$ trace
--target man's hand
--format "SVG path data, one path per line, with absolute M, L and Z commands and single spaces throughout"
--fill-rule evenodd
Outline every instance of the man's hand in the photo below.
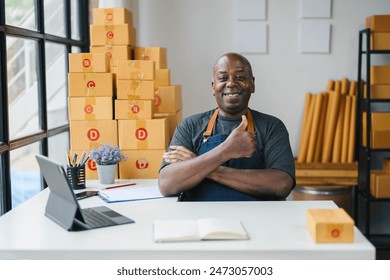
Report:
M 246 116 L 242 114 L 242 121 L 238 127 L 233 130 L 224 143 L 226 152 L 230 154 L 230 158 L 251 157 L 256 149 L 256 142 L 253 133 L 246 131 L 247 125 L 248 127 L 248 122 Z
M 172 151 L 166 152 L 163 155 L 164 160 L 168 163 L 173 163 L 190 159 L 196 157 L 196 154 L 191 151 L 183 146 L 170 146 L 171 150 Z

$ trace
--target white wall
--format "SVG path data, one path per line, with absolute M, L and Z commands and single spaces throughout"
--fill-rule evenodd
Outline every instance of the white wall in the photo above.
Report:
M 331 54 L 300 54 L 299 49 L 299 25 L 304 20 L 300 18 L 301 0 L 267 0 L 268 50 L 268 54 L 246 55 L 251 62 L 256 80 L 256 91 L 252 97 L 250 107 L 279 117 L 286 125 L 290 133 L 290 139 L 294 154 L 297 155 L 300 138 L 302 116 L 305 96 L 307 92 L 317 93 L 325 90 L 329 79 L 338 80 L 345 77 L 352 80 L 357 80 L 358 40 L 358 32 L 365 27 L 365 17 L 375 14 L 390 14 L 390 0 L 332 0 L 332 18 L 321 20 L 332 24 L 331 47 Z M 168 66 L 171 70 L 171 83 L 183 85 L 183 116 L 187 116 L 216 106 L 211 90 L 212 67 L 216 59 L 225 52 L 236 51 L 235 30 L 237 21 L 235 17 L 235 0 L 145 0 L 111 1 L 102 1 L 106 7 L 125 2 L 128 8 L 132 8 L 136 21 L 138 46 L 157 46 L 166 47 L 168 51 Z

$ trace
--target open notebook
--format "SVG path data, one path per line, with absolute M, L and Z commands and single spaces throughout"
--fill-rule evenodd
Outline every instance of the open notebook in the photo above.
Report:
M 159 220 L 154 222 L 154 240 L 157 242 L 191 241 L 210 240 L 220 240 L 249 239 L 249 235 L 239 220 L 226 218 L 202 218 L 204 219 L 190 220 Z

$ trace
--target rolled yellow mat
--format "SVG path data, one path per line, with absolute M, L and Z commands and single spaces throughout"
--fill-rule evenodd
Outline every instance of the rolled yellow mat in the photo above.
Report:
M 357 98 L 356 96 L 352 96 L 351 107 L 351 116 L 349 134 L 348 154 L 347 162 L 352 164 L 355 160 L 355 153 L 356 127 L 356 112 L 357 102 Z
M 328 124 L 325 131 L 324 140 L 324 148 L 321 160 L 322 163 L 326 163 L 330 162 L 332 153 L 332 149 L 334 138 L 337 122 L 337 115 L 338 115 L 340 99 L 341 95 L 340 93 L 335 91 L 331 91 L 330 94 L 330 110 L 328 110 L 329 114 L 330 115 L 326 117 L 330 120 L 327 120 Z
M 354 96 L 356 96 L 357 92 L 357 82 L 355 81 L 351 81 L 349 91 L 349 95 Z
M 348 90 L 349 82 L 347 78 L 343 78 L 341 81 L 341 93 L 344 94 L 348 94 Z
M 326 117 L 327 109 L 329 101 L 329 94 L 327 93 L 322 93 L 324 97 L 321 113 L 319 128 L 318 136 L 318 140 L 316 145 L 315 150 L 314 162 L 320 162 L 321 160 L 323 146 L 324 140 L 324 134 Z
M 347 95 L 346 98 L 345 102 L 344 123 L 343 132 L 342 143 L 341 158 L 341 162 L 343 163 L 347 163 L 348 159 L 348 155 L 349 147 L 348 149 L 350 132 L 351 118 L 351 117 L 352 96 Z
M 304 163 L 306 159 L 308 146 L 309 136 L 312 120 L 312 118 L 314 110 L 314 97 L 311 93 L 307 93 L 309 94 L 306 94 L 304 112 L 304 116 L 303 120 L 301 133 L 300 144 L 298 155 L 297 162 L 302 163 Z
M 339 92 L 341 93 L 341 89 L 342 85 L 341 81 L 335 81 L 334 91 Z
M 331 162 L 334 163 L 340 163 L 341 161 L 341 154 L 342 144 L 343 138 L 342 140 L 343 135 L 344 117 L 346 94 L 341 94 L 340 102 L 339 107 L 339 112 L 337 117 L 337 121 L 335 135 L 332 153 L 332 158 Z
M 329 80 L 328 82 L 326 91 L 329 93 L 329 92 L 334 90 L 334 82 L 335 84 L 334 80 Z
M 313 117 L 312 123 L 310 131 L 309 143 L 307 155 L 306 162 L 311 163 L 309 162 L 314 162 L 315 148 L 316 144 L 318 141 L 318 134 L 320 123 L 321 111 L 323 104 L 324 97 L 321 93 L 315 96 L 315 97 Z

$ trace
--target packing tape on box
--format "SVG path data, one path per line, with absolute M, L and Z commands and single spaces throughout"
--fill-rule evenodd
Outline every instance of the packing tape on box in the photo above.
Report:
M 106 8 L 105 10 L 104 8 L 104 12 L 105 24 L 108 25 L 112 25 L 114 21 L 114 12 L 112 8 Z
M 94 73 L 84 73 L 84 81 L 87 81 L 85 85 L 87 90 L 86 95 L 89 96 L 94 95 L 94 90 L 96 86 L 95 77 Z
M 83 68 L 85 72 L 93 72 L 93 58 L 92 60 L 93 55 L 90 53 L 83 53 L 81 54 L 82 60 L 82 68 Z
M 128 106 L 127 113 L 128 119 L 133 119 L 141 110 L 142 112 L 144 108 L 141 107 L 144 107 L 140 104 L 136 104 L 138 103 L 133 101 L 134 100 L 129 100 L 128 102 Z
M 137 120 L 136 125 L 135 136 L 137 140 L 137 149 L 148 149 L 148 129 L 146 124 L 146 120 Z
M 130 85 L 130 89 L 132 93 L 138 92 L 140 90 L 141 86 L 141 80 L 131 80 Z
M 149 48 L 146 48 L 142 50 L 141 56 L 143 60 L 149 60 L 151 59 L 150 55 L 151 51 Z
M 113 26 L 111 25 L 105 25 L 105 35 L 106 33 L 105 40 L 105 47 L 111 47 L 113 45 L 112 40 L 114 39 L 115 35 L 115 34 L 113 30 Z
M 96 118 L 96 113 L 95 115 L 94 110 L 96 103 L 96 98 L 94 97 L 87 97 L 85 98 L 84 109 L 83 107 L 84 112 L 85 120 L 95 120 Z
M 132 69 L 131 69 L 130 74 L 130 79 L 140 79 L 144 78 L 144 72 L 143 74 L 141 70 L 136 71 L 132 71 Z M 137 69 L 141 69 L 141 62 L 137 60 L 131 60 L 130 63 L 129 62 L 131 68 L 133 68 Z

